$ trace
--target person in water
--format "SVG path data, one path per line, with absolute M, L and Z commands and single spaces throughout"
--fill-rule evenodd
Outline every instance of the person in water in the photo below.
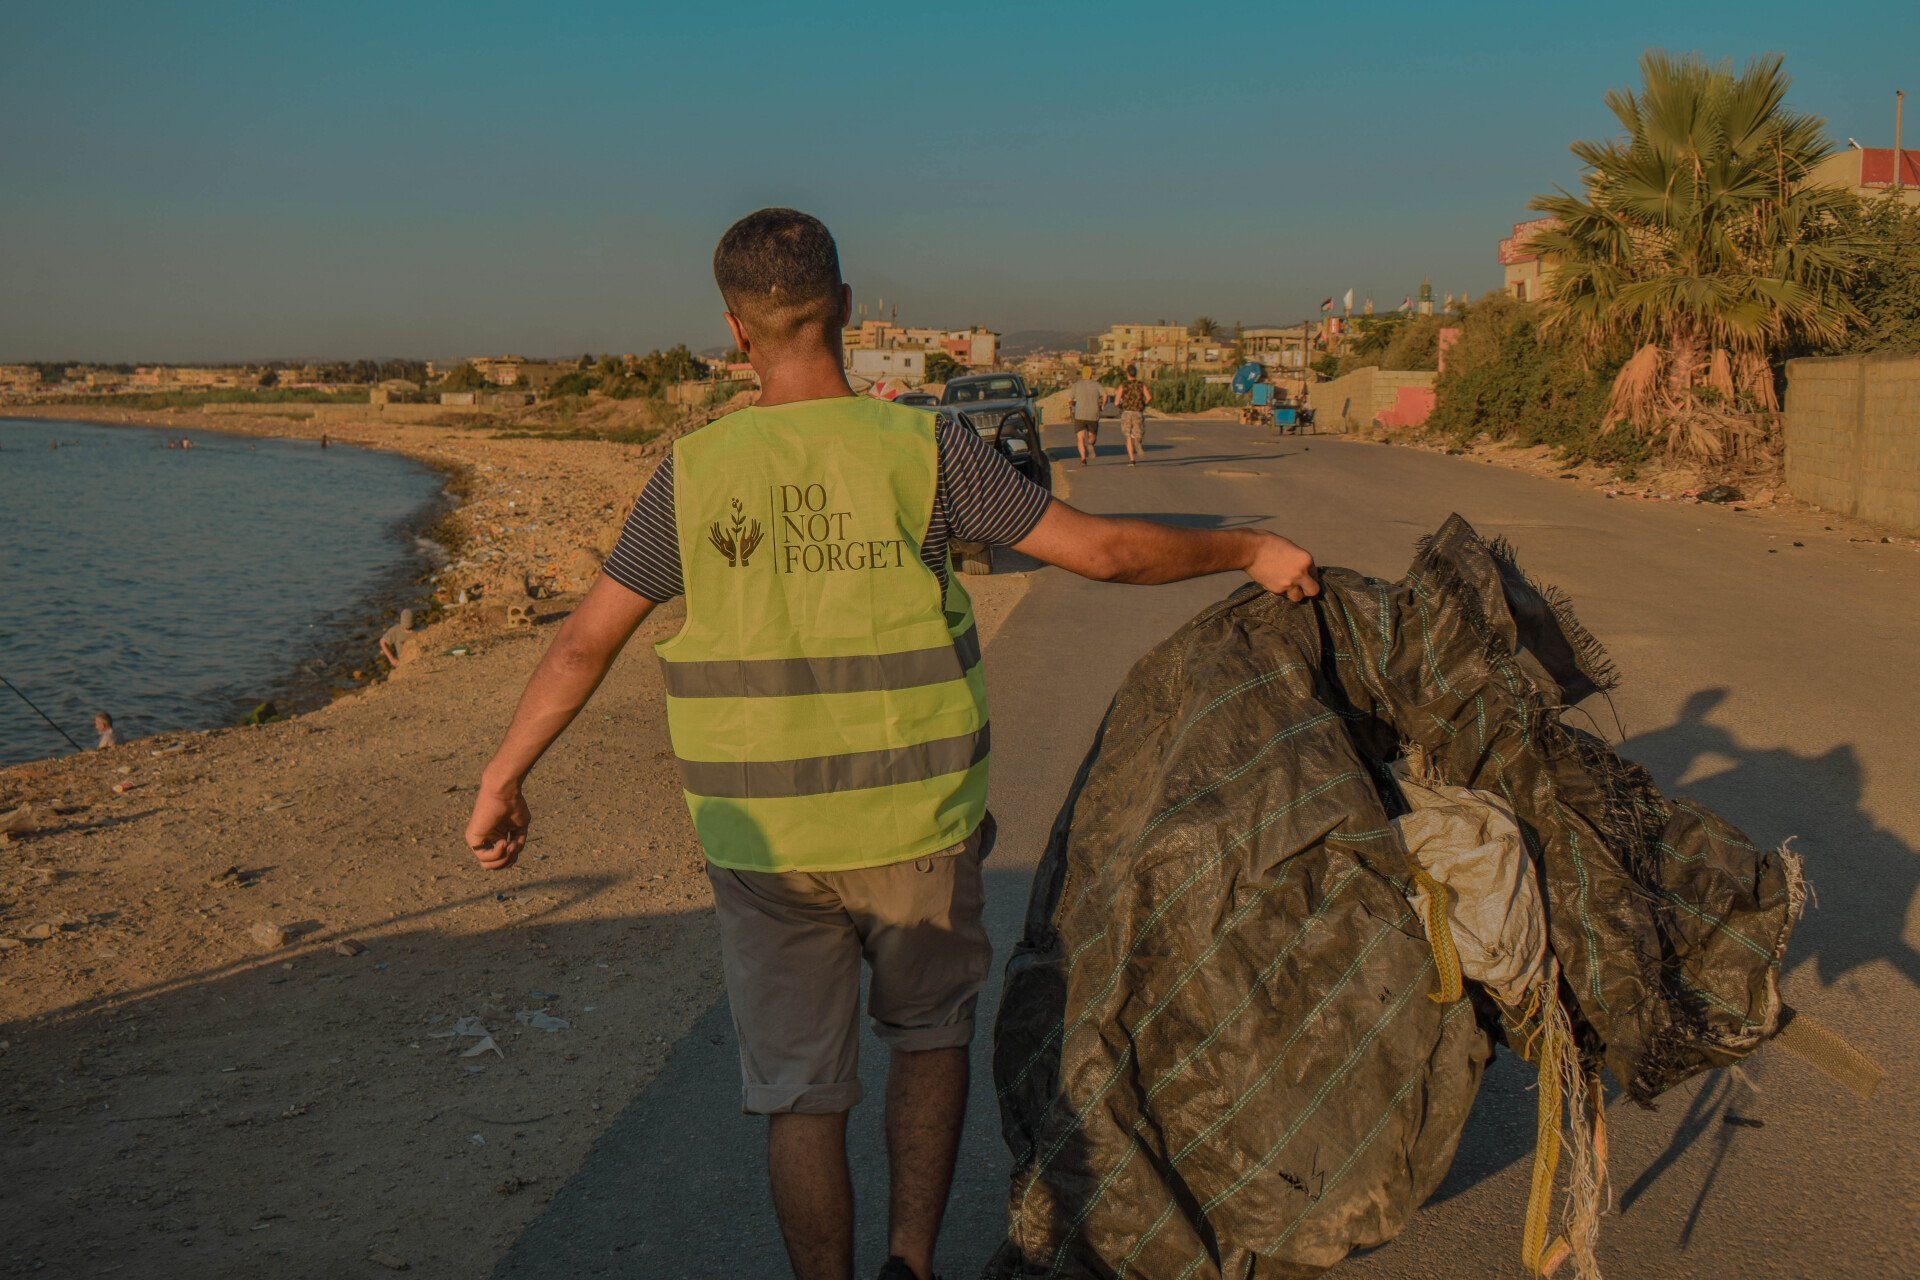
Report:
M 94 730 L 98 735 L 97 750 L 123 745 L 127 741 L 124 733 L 114 726 L 110 713 L 98 710 L 93 717 Z
M 402 609 L 397 624 L 383 633 L 379 640 L 380 652 L 391 667 L 398 667 L 404 660 L 401 647 L 413 634 L 413 611 L 409 609 Z

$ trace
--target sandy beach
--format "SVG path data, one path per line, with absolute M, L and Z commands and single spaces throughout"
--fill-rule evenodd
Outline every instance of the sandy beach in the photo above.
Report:
M 447 471 L 462 501 L 443 526 L 453 560 L 439 591 L 475 601 L 436 612 L 396 675 L 282 723 L 147 737 L 123 747 L 0 770 L 0 814 L 27 807 L 0 844 L 0 1057 L 11 1221 L 0 1263 L 7 1273 L 223 1277 L 378 1273 L 383 1267 L 439 1275 L 482 1275 L 582 1159 L 597 1132 L 644 1082 L 720 989 L 708 891 L 664 735 L 657 664 L 641 649 L 678 627 L 680 607 L 662 608 L 528 786 L 535 817 L 530 855 L 506 874 L 478 872 L 459 839 L 478 774 L 544 644 L 581 590 L 672 434 L 641 445 L 499 437 L 484 428 L 326 423 L 333 439 L 406 453 Z M 312 437 L 321 427 L 284 418 L 68 411 L 45 415 Z M 969 581 L 988 640 L 1025 587 L 1013 574 Z M 508 603 L 526 606 L 531 625 L 508 624 Z

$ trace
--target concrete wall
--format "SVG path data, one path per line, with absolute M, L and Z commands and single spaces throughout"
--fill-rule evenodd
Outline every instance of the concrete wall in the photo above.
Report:
M 371 421 L 376 419 L 403 422 L 428 423 L 471 417 L 477 410 L 473 408 L 430 404 L 389 403 L 384 405 L 368 404 L 324 404 L 312 406 L 315 419 L 323 421 Z
M 1390 410 L 1398 400 L 1401 388 L 1431 388 L 1438 374 L 1432 371 L 1390 371 L 1368 366 L 1341 377 L 1309 387 L 1310 403 L 1316 412 L 1318 426 L 1325 428 L 1357 429 L 1371 425 L 1376 417 Z
M 325 403 L 270 402 L 257 404 L 239 403 L 218 403 L 201 406 L 197 411 L 218 415 L 273 417 L 280 416 L 333 422 L 356 421 L 436 422 L 471 416 L 477 410 L 432 404 L 378 403 Z
M 1789 489 L 1800 498 L 1838 512 L 1885 524 L 1912 533 L 1920 533 L 1920 354 L 1810 358 L 1789 361 L 1785 417 L 1786 479 Z

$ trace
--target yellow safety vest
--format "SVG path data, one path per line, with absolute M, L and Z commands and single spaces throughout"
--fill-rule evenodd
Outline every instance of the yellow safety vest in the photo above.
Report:
M 722 867 L 761 871 L 830 871 L 891 864 L 943 849 L 970 836 L 985 812 L 989 739 L 985 685 L 970 599 L 949 566 L 947 592 L 919 556 L 931 519 L 938 470 L 933 415 L 874 399 L 845 397 L 738 411 L 680 439 L 674 448 L 675 518 L 686 593 L 686 621 L 680 633 L 656 647 L 663 662 L 669 728 L 695 828 L 708 858 Z

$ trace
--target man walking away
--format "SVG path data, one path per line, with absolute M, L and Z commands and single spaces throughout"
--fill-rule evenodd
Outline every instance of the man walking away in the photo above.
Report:
M 538 760 L 580 711 L 638 625 L 659 602 L 685 594 L 684 625 L 660 645 L 668 726 L 715 896 L 725 980 L 740 1049 L 744 1111 L 768 1115 L 767 1158 L 775 1207 L 794 1275 L 802 1280 L 851 1280 L 855 1209 L 845 1141 L 847 1112 L 862 1098 L 857 1061 L 861 961 L 871 968 L 870 1018 L 891 1053 L 884 1117 L 890 1179 L 888 1280 L 929 1280 L 964 1118 L 976 1001 L 989 966 L 980 863 L 989 842 L 987 698 L 970 601 L 948 559 L 951 539 L 1006 545 L 1089 578 L 1152 584 L 1235 570 L 1296 601 L 1319 592 L 1310 555 L 1283 537 L 1253 529 L 1199 530 L 1087 515 L 1051 498 L 957 421 L 852 393 L 842 370 L 841 332 L 852 311 L 833 238 L 818 220 L 788 208 L 746 216 L 722 237 L 713 264 L 733 337 L 761 378 L 758 402 L 681 438 L 647 483 L 602 574 L 553 639 L 484 773 L 465 841 L 485 869 L 509 868 L 525 847 L 531 816 L 522 786 Z
M 1082 377 L 1069 387 L 1070 401 L 1070 412 L 1074 425 L 1077 448 L 1083 469 L 1097 454 L 1097 437 L 1100 413 L 1105 394 L 1104 388 L 1091 377 L 1091 371 L 1083 368 Z
M 1138 376 L 1137 366 L 1128 365 L 1125 372 L 1125 377 L 1116 394 L 1122 432 L 1130 465 L 1137 465 L 1140 456 L 1144 454 L 1144 434 L 1145 410 L 1151 400 L 1151 389 Z

